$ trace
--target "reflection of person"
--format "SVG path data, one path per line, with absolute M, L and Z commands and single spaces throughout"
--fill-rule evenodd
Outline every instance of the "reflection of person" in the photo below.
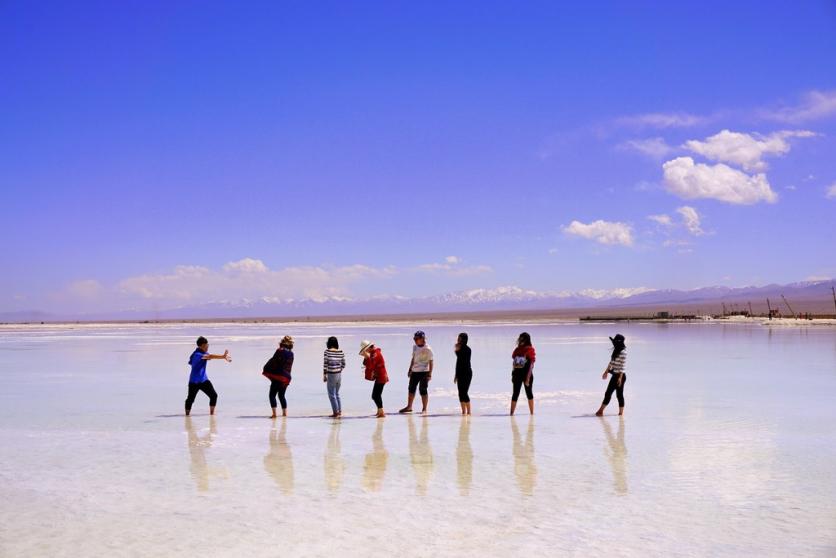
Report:
M 209 471 L 206 459 L 205 449 L 212 446 L 212 437 L 217 434 L 216 421 L 215 416 L 210 416 L 209 431 L 205 436 L 199 437 L 192 422 L 192 418 L 188 416 L 185 419 L 185 426 L 188 438 L 188 444 L 190 459 L 190 472 L 195 481 L 199 491 L 204 492 L 209 490 Z
M 190 412 L 198 391 L 204 392 L 210 398 L 210 415 L 214 415 L 218 397 L 218 395 L 208 378 L 206 372 L 206 365 L 208 360 L 219 359 L 231 362 L 228 349 L 222 355 L 212 354 L 208 353 L 209 345 L 208 340 L 202 336 L 196 340 L 197 347 L 190 356 L 188 363 L 191 368 L 185 405 L 185 412 L 186 416 L 190 415 Z
M 411 461 L 416 478 L 416 493 L 421 496 L 426 495 L 431 477 L 433 472 L 434 462 L 432 450 L 429 442 L 427 425 L 428 421 L 427 417 L 423 417 L 421 427 L 420 435 L 416 435 L 416 431 L 413 419 L 410 417 L 408 422 L 409 434 L 409 448 Z
M 533 372 L 536 355 L 529 333 L 524 332 L 519 335 L 517 342 L 517 346 L 512 353 L 513 368 L 511 377 L 513 386 L 510 415 L 514 415 L 521 387 L 524 386 L 530 412 L 533 416 L 534 411 L 533 380 Z
M 276 396 L 278 395 L 282 410 L 282 416 L 287 416 L 287 402 L 285 396 L 286 391 L 291 381 L 291 374 L 294 357 L 293 350 L 294 342 L 292 337 L 286 335 L 280 341 L 279 346 L 272 357 L 267 362 L 264 366 L 262 374 L 270 380 L 269 400 L 272 412 L 271 418 L 277 418 L 277 405 Z
M 332 423 L 326 447 L 324 458 L 324 466 L 326 485 L 332 492 L 338 491 L 342 483 L 345 467 L 344 459 L 341 453 L 340 434 L 340 421 L 336 421 Z
M 627 480 L 627 464 L 626 462 L 627 450 L 625 442 L 625 428 L 623 416 L 619 420 L 618 432 L 616 436 L 613 435 L 611 427 L 607 420 L 601 420 L 607 440 L 609 446 L 605 446 L 605 453 L 609 460 L 613 475 L 614 485 L 616 493 L 622 495 L 628 493 Z
M 388 376 L 383 356 L 381 350 L 375 346 L 373 342 L 364 339 L 361 343 L 360 354 L 363 358 L 363 363 L 365 379 L 374 382 L 371 398 L 375 402 L 377 409 L 376 418 L 385 418 L 385 413 L 383 407 L 382 393 L 386 383 L 388 383 Z
M 468 334 L 463 332 L 459 334 L 455 347 L 456 363 L 454 382 L 457 386 L 458 390 L 459 399 L 463 415 L 471 415 L 471 405 L 468 393 L 473 375 L 471 364 L 471 350 L 468 344 Z
M 607 374 L 611 375 L 610 380 L 606 389 L 605 396 L 600 407 L 596 413 L 597 416 L 603 416 L 604 410 L 611 400 L 612 393 L 615 391 L 619 405 L 619 415 L 623 415 L 625 403 L 623 392 L 627 377 L 625 372 L 626 352 L 625 339 L 623 335 L 619 334 L 610 338 L 614 348 L 609 363 L 601 378 L 607 380 Z
M 470 441 L 470 419 L 464 418 L 460 424 L 458 436 L 458 440 L 456 453 L 457 457 L 457 476 L 460 494 L 464 496 L 469 495 L 472 482 L 473 458 L 473 453 Z
M 271 476 L 276 483 L 280 491 L 284 494 L 291 494 L 294 486 L 294 471 L 292 454 L 290 446 L 286 439 L 286 433 L 287 423 L 283 420 L 279 430 L 273 425 L 269 437 L 269 453 L 264 457 L 263 461 L 266 472 Z
M 422 404 L 422 413 L 426 413 L 428 406 L 428 384 L 432 378 L 434 359 L 433 351 L 426 342 L 426 336 L 424 332 L 419 330 L 414 335 L 414 342 L 413 351 L 408 373 L 409 380 L 408 389 L 408 398 L 407 405 L 403 408 L 399 410 L 399 413 L 411 413 L 415 396 L 416 390 L 420 393 Z
M 366 454 L 364 459 L 363 476 L 363 485 L 365 489 L 376 492 L 380 490 L 385 474 L 388 462 L 388 453 L 384 445 L 383 432 L 383 425 L 384 421 L 376 421 L 377 425 L 375 431 L 372 436 L 372 451 Z
M 532 418 L 529 422 L 524 443 L 515 420 L 512 421 L 514 468 L 515 474 L 520 491 L 525 495 L 533 495 L 536 482 L 537 473 L 537 469 L 535 461 L 534 442 L 534 424 Z

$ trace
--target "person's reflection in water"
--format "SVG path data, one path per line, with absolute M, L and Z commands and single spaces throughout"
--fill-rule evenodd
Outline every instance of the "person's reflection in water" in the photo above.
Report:
M 426 495 L 427 491 L 434 467 L 432 450 L 428 438 L 428 419 L 425 415 L 421 419 L 421 428 L 420 435 L 416 435 L 416 430 L 413 417 L 409 415 L 408 419 L 409 437 L 409 447 L 411 463 L 416 477 L 416 493 L 421 496 Z
M 376 429 L 372 436 L 372 451 L 365 455 L 363 470 L 363 485 L 366 490 L 377 492 L 381 489 L 387 466 L 388 460 L 388 453 L 385 447 L 383 437 L 383 420 L 376 420 Z
M 345 467 L 344 459 L 341 453 L 340 434 L 340 429 L 341 421 L 335 420 L 332 424 L 326 447 L 324 458 L 324 467 L 326 486 L 333 493 L 338 492 L 342 484 Z
M 608 421 L 602 418 L 600 420 L 603 425 L 608 444 L 604 449 L 605 454 L 609 461 L 612 470 L 615 492 L 620 495 L 627 494 L 628 490 L 627 479 L 627 450 L 625 442 L 625 425 L 623 417 L 619 417 L 619 423 L 617 435 L 613 435 L 612 429 Z
M 457 448 L 457 475 L 460 495 L 465 496 L 469 495 L 472 482 L 473 453 L 470 441 L 470 417 L 466 415 L 462 418 L 459 429 Z
M 522 494 L 527 495 L 533 495 L 536 483 L 537 469 L 535 460 L 534 439 L 534 420 L 532 417 L 529 421 L 525 439 L 523 442 L 516 420 L 512 419 L 514 470 L 518 486 Z
M 205 449 L 211 447 L 213 438 L 217 433 L 216 420 L 214 416 L 209 416 L 209 430 L 203 437 L 199 436 L 190 416 L 185 416 L 185 426 L 188 437 L 188 446 L 190 457 L 190 472 L 196 484 L 197 490 L 201 492 L 205 492 L 209 490 L 209 470 L 206 459 Z
M 281 419 L 281 426 L 277 429 L 274 423 L 269 435 L 269 451 L 263 460 L 264 466 L 266 471 L 273 479 L 282 493 L 287 495 L 293 493 L 294 481 L 294 471 L 292 454 L 290 446 L 286 439 L 287 421 Z

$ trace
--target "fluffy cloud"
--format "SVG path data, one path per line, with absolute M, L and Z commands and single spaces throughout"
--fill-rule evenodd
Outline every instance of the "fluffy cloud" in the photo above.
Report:
M 635 151 L 655 159 L 660 159 L 670 154 L 674 150 L 662 137 L 655 137 L 651 138 L 628 140 L 617 147 L 623 150 L 630 150 Z
M 636 128 L 649 128 L 662 129 L 692 127 L 705 123 L 708 120 L 704 117 L 686 113 L 678 112 L 680 113 L 648 113 L 621 117 L 615 120 L 617 125 Z
M 836 182 L 834 182 L 834 183 L 830 185 L 828 189 L 826 191 L 826 197 L 829 199 L 836 199 Z
M 660 214 L 656 215 L 651 215 L 646 218 L 657 223 L 661 225 L 668 226 L 672 226 L 673 223 L 670 216 L 666 214 Z
M 771 188 L 764 174 L 750 175 L 721 163 L 716 165 L 698 164 L 690 157 L 678 157 L 663 164 L 663 170 L 665 186 L 668 191 L 685 199 L 714 199 L 733 204 L 754 204 L 762 201 L 773 203 L 777 201 L 778 196 Z
M 807 93 L 799 104 L 792 106 L 787 106 L 776 109 L 761 110 L 759 116 L 765 119 L 794 124 L 804 122 L 819 120 L 830 117 L 836 116 L 836 90 L 824 91 L 818 91 L 814 90 Z
M 701 218 L 697 211 L 693 207 L 687 206 L 683 206 L 676 209 L 682 218 L 683 224 L 690 233 L 695 236 L 700 236 L 704 234 L 704 232 L 701 227 Z
M 766 164 L 762 159 L 767 156 L 782 156 L 790 151 L 791 146 L 787 139 L 792 138 L 816 136 L 814 132 L 804 130 L 792 131 L 781 131 L 766 135 L 739 133 L 725 129 L 703 141 L 693 140 L 685 142 L 684 147 L 695 153 L 699 154 L 710 160 L 736 164 L 748 171 L 762 171 L 766 169 Z
M 586 224 L 573 219 L 569 226 L 563 228 L 563 231 L 567 234 L 578 236 L 592 240 L 602 244 L 631 246 L 633 243 L 633 236 L 631 227 L 624 223 L 599 220 Z
M 461 258 L 454 256 L 447 256 L 443 262 L 437 263 L 431 263 L 419 265 L 416 269 L 420 272 L 443 273 L 453 276 L 462 276 L 475 275 L 492 272 L 493 270 L 490 266 L 482 265 L 466 266 L 462 264 Z

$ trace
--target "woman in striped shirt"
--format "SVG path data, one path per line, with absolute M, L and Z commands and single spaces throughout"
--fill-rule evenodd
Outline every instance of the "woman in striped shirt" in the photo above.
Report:
M 624 400 L 623 391 L 626 380 L 626 373 L 624 372 L 626 359 L 626 355 L 625 336 L 618 334 L 614 337 L 609 337 L 614 347 L 609 364 L 603 374 L 602 379 L 607 379 L 607 374 L 611 375 L 602 404 L 596 414 L 596 416 L 603 416 L 604 409 L 610 402 L 613 391 L 615 391 L 619 406 L 619 415 L 623 415 L 624 407 Z
M 337 338 L 332 336 L 328 338 L 324 354 L 323 371 L 323 380 L 327 385 L 327 391 L 332 409 L 332 418 L 337 418 L 341 417 L 341 402 L 339 392 L 341 384 L 341 378 L 342 372 L 346 365 L 343 351 L 340 350 Z

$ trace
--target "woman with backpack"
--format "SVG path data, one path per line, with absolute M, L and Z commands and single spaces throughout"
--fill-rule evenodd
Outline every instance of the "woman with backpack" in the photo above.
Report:
M 277 418 L 277 407 L 276 396 L 278 395 L 282 410 L 282 416 L 287 416 L 287 403 L 285 395 L 287 389 L 291 381 L 291 373 L 294 357 L 293 350 L 294 342 L 291 336 L 286 335 L 281 340 L 278 348 L 273 355 L 264 366 L 262 374 L 270 380 L 269 399 L 272 411 L 272 418 Z

